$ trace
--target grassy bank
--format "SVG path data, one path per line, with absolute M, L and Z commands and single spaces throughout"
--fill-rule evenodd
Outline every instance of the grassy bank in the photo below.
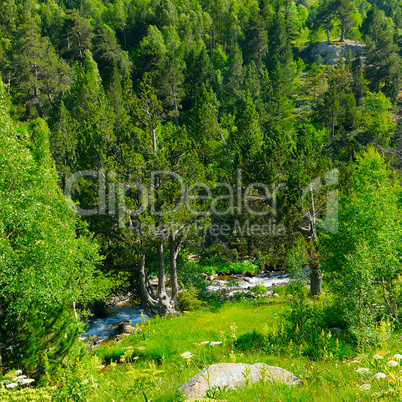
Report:
M 141 323 L 139 330 L 118 343 L 111 341 L 99 347 L 76 368 L 66 373 L 59 385 L 58 398 L 67 400 L 108 401 L 179 401 L 183 399 L 177 389 L 194 375 L 209 365 L 220 362 L 264 363 L 285 368 L 303 380 L 303 386 L 294 388 L 269 382 L 259 383 L 236 391 L 222 392 L 217 389 L 210 391 L 217 400 L 238 401 L 323 401 L 384 400 L 400 400 L 400 369 L 386 365 L 393 355 L 402 351 L 401 339 L 396 335 L 383 341 L 381 350 L 368 350 L 366 354 L 360 354 L 349 344 L 347 335 L 333 336 L 324 333 L 323 358 L 315 360 L 301 355 L 301 351 L 291 342 L 278 347 L 284 326 L 283 314 L 289 311 L 289 298 L 282 296 L 277 298 L 226 304 L 215 311 L 209 309 L 199 310 L 173 318 L 155 319 Z M 385 372 L 387 379 L 372 379 L 377 372 Z M 269 339 L 275 339 L 276 344 L 269 344 Z M 182 357 L 187 353 L 188 358 Z

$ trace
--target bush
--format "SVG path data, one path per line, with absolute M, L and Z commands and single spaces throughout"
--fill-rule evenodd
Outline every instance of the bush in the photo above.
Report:
M 183 283 L 181 283 L 182 289 L 178 296 L 178 307 L 180 311 L 192 311 L 197 309 L 201 307 L 205 303 L 198 299 L 198 291 L 195 287 L 191 285 L 187 288 L 185 288 Z
M 257 285 L 253 287 L 250 290 L 251 293 L 255 293 L 257 295 L 262 295 L 267 293 L 267 288 L 263 285 Z
M 237 339 L 235 343 L 235 347 L 241 351 L 247 351 L 260 350 L 265 349 L 267 342 L 266 338 L 261 334 L 253 330 L 253 332 L 244 334 Z

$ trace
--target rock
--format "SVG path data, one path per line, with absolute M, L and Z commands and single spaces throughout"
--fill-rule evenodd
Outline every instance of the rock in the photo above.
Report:
M 330 328 L 329 331 L 330 331 L 332 335 L 339 335 L 343 332 L 342 331 L 340 328 L 334 327 L 332 328 Z
M 281 296 L 277 293 L 273 293 L 272 296 L 275 297 L 279 297 Z
M 240 363 L 221 363 L 212 365 L 200 372 L 192 378 L 180 388 L 181 392 L 186 395 L 188 399 L 192 399 L 205 398 L 207 389 L 215 387 L 228 387 L 228 389 L 234 389 L 245 384 L 245 376 L 247 376 L 250 383 L 258 382 L 261 378 L 261 369 L 265 367 L 267 380 L 278 382 L 289 385 L 301 385 L 302 381 L 290 372 L 282 368 L 273 366 L 268 366 L 263 363 L 256 363 L 252 365 Z M 251 371 L 246 375 L 246 369 Z
M 252 283 L 251 279 L 247 277 L 245 277 L 244 276 L 243 281 L 250 283 Z
M 104 340 L 98 336 L 97 335 L 87 338 L 85 338 L 85 342 L 87 342 L 89 348 L 87 348 L 91 351 L 95 348 L 99 346 Z
M 137 328 L 131 325 L 130 321 L 127 320 L 123 320 L 118 323 L 117 324 L 114 330 L 113 335 L 114 336 L 122 334 L 130 334 L 137 331 Z
M 307 49 L 310 60 L 315 61 L 318 55 L 321 56 L 324 64 L 331 65 L 336 65 L 341 58 L 346 58 L 351 51 L 352 58 L 361 57 L 364 51 L 364 44 L 352 42 L 353 41 L 347 41 L 343 43 L 339 42 L 335 42 L 331 43 L 323 42 L 316 43 L 308 47 Z

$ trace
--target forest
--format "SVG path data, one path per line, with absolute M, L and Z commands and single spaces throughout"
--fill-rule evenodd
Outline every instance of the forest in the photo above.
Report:
M 402 0 L 0 0 L 0 335 L 0 401 L 178 401 L 195 398 L 180 387 L 203 369 L 208 373 L 206 400 L 277 401 L 402 400 L 401 362 L 402 358 L 402 130 Z M 138 323 L 128 322 L 128 333 L 103 339 L 85 335 L 98 318 L 110 317 L 120 298 L 138 310 Z M 241 373 L 241 387 L 213 385 L 208 366 L 229 362 L 233 364 L 263 364 L 258 382 L 253 380 L 251 366 Z M 265 379 L 268 366 L 291 370 L 303 386 L 295 387 Z

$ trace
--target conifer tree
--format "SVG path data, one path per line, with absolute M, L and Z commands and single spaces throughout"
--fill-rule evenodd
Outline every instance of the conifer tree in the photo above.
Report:
M 211 103 L 210 100 L 210 95 L 204 85 L 203 85 L 197 97 L 197 100 L 193 108 L 189 126 L 189 133 L 193 142 L 193 144 L 198 154 L 201 161 L 206 165 L 212 162 L 213 158 L 213 152 L 216 147 L 220 137 L 220 129 L 217 120 L 217 111 Z
M 60 92 L 66 92 L 69 88 L 71 81 L 71 75 L 70 70 L 65 62 L 57 56 L 53 47 L 48 39 L 41 37 L 39 28 L 32 21 L 20 26 L 14 38 L 13 48 L 14 50 L 10 56 L 10 80 L 11 92 L 15 95 L 19 102 L 24 103 L 26 107 L 26 118 L 30 118 L 34 107 L 41 118 L 45 115 L 45 107 L 55 100 Z

